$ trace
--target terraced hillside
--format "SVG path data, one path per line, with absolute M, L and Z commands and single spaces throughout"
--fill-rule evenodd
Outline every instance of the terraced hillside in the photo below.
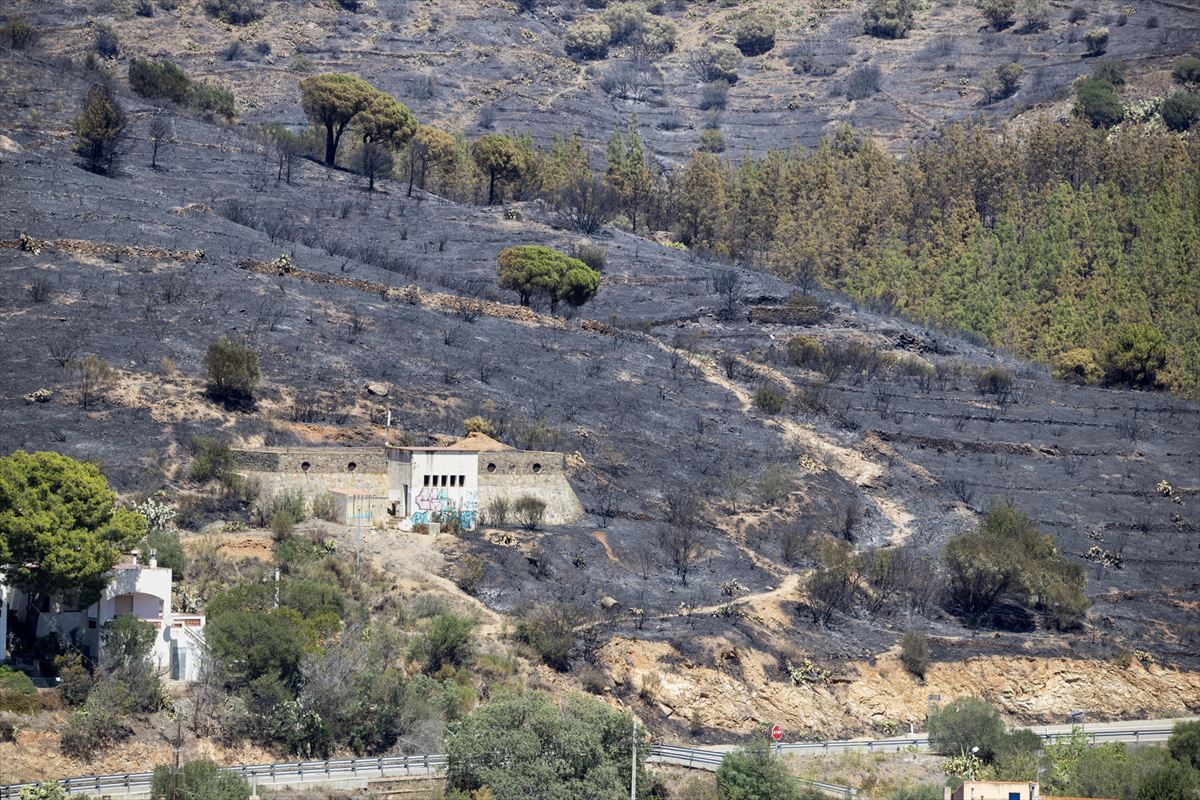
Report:
M 68 128 L 85 80 L 40 58 L 5 53 L 0 207 L 0 449 L 53 449 L 101 462 L 123 492 L 187 489 L 187 444 L 195 434 L 218 434 L 241 443 L 380 442 L 387 413 L 411 439 L 459 432 L 463 418 L 483 413 L 510 443 L 570 452 L 573 481 L 592 517 L 578 527 L 538 533 L 505 532 L 447 542 L 445 574 L 456 578 L 466 552 L 485 560 L 476 595 L 504 615 L 568 597 L 586 630 L 573 666 L 597 665 L 609 690 L 664 727 L 697 727 L 719 738 L 770 716 L 829 735 L 916 713 L 930 691 L 981 691 L 1020 719 L 1051 719 L 1061 708 L 1086 706 L 1110 716 L 1198 707 L 1196 485 L 1200 408 L 1167 395 L 1069 386 L 986 348 L 859 309 L 829 294 L 805 298 L 777 278 L 713 263 L 630 234 L 604 228 L 592 239 L 608 250 L 601 294 L 578 315 L 558 318 L 521 307 L 494 286 L 495 256 L 506 245 L 537 242 L 570 250 L 580 241 L 537 201 L 503 208 L 466 207 L 389 183 L 370 193 L 354 177 L 301 161 L 293 186 L 279 181 L 263 146 L 239 131 L 180 117 L 176 142 L 152 170 L 146 132 L 153 107 L 126 96 L 136 135 L 117 178 L 98 177 L 73 165 Z M 794 540 L 832 532 L 861 548 L 910 546 L 931 561 L 949 536 L 973 527 L 990 501 L 1008 498 L 1036 519 L 1070 558 L 1086 566 L 1092 608 L 1083 631 L 1064 634 L 1038 628 L 981 637 L 934 606 L 838 616 L 832 625 L 815 625 L 800 580 L 811 562 Z M 262 358 L 265 385 L 253 410 L 232 412 L 203 397 L 202 354 L 221 335 L 245 336 Z M 685 584 L 659 540 L 675 499 L 695 490 L 702 500 L 699 552 Z M 935 665 L 925 686 L 895 672 L 891 647 L 908 626 L 929 627 Z M 87 405 L 67 362 L 92 353 L 114 365 L 118 378 Z M 835 368 L 809 369 L 788 356 L 791 337 L 802 334 L 843 355 Z M 1009 369 L 1016 383 L 1003 395 L 979 392 L 980 369 Z M 833 665 L 834 681 L 812 685 L 794 675 L 806 657 Z M 1125 665 L 1107 660 L 1135 648 L 1154 655 L 1155 663 Z M 780 410 L 754 398 L 767 385 L 784 398 Z M 608 595 L 626 609 L 614 615 L 599 610 Z M 262 109 L 283 102 L 264 83 Z M 386 397 L 365 392 L 368 381 L 388 385 Z M 1016 654 L 1028 660 L 1020 670 L 1003 668 Z M 134 24 L 173 25 L 171 14 Z M 960 664 L 975 658 L 968 687 Z
M 578 132 L 597 146 L 635 113 L 647 129 L 648 147 L 666 163 L 677 162 L 695 148 L 704 129 L 719 129 L 730 153 L 811 146 L 842 124 L 851 124 L 900 149 L 948 122 L 977 116 L 1001 121 L 1030 108 L 1067 107 L 1070 82 L 1093 69 L 1084 34 L 1097 26 L 1110 30 L 1105 56 L 1126 61 L 1131 69 L 1130 102 L 1154 96 L 1169 86 L 1171 60 L 1194 51 L 1200 39 L 1200 6 L 1164 0 L 1048 4 L 1043 24 L 1031 28 L 1024 19 L 997 31 L 977 8 L 966 2 L 937 2 L 919 9 L 906 39 L 878 39 L 863 33 L 861 0 L 833 4 L 802 2 L 660 3 L 653 7 L 678 32 L 674 51 L 652 55 L 633 80 L 618 75 L 640 57 L 634 45 L 613 45 L 604 59 L 580 62 L 568 56 L 563 45 L 570 25 L 597 17 L 600 11 L 569 3 L 539 3 L 527 14 L 506 0 L 336 3 L 267 2 L 263 18 L 244 27 L 222 23 L 191 1 L 141 17 L 125 0 L 96 3 L 13 1 L 5 11 L 23 16 L 40 32 L 43 57 L 82 60 L 93 47 L 97 26 L 116 24 L 120 49 L 107 66 L 123 78 L 128 60 L 135 56 L 171 57 L 191 75 L 225 85 L 236 93 L 240 125 L 267 122 L 301 123 L 296 82 L 308 72 L 340 71 L 358 74 L 417 109 L 422 120 L 474 136 L 491 129 L 530 134 L 544 145 L 555 135 Z M 773 47 L 761 55 L 742 57 L 726 104 L 708 107 L 694 61 L 707 44 L 732 42 L 739 20 L 754 12 L 771 18 L 777 27 Z M 1024 67 L 1019 89 L 1009 98 L 986 105 L 983 85 L 985 73 L 1011 61 Z M 861 81 L 878 69 L 876 80 Z

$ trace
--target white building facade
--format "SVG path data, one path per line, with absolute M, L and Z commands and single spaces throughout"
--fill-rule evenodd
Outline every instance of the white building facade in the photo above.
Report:
M 149 565 L 138 565 L 135 554 L 129 554 L 110 571 L 108 583 L 100 600 L 83 610 L 67 608 L 55 600 L 41 609 L 35 608 L 32 599 L 15 589 L 8 589 L 8 601 L 18 617 L 26 619 L 36 614 L 36 638 L 56 635 L 62 643 L 75 642 L 86 656 L 99 666 L 104 664 L 103 631 L 105 624 L 120 615 L 132 615 L 154 627 L 156 634 L 149 658 L 160 673 L 176 680 L 191 681 L 197 678 L 204 645 L 203 630 L 205 619 L 203 615 L 173 613 L 171 602 L 172 573 L 169 568 L 158 566 L 152 556 Z M 4 590 L 0 586 L 0 597 L 4 597 Z

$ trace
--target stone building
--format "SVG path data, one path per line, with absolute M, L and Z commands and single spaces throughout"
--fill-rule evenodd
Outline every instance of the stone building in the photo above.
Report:
M 518 451 L 482 434 L 473 434 L 445 446 L 422 446 L 262 448 L 233 451 L 236 468 L 244 477 L 260 481 L 263 495 L 299 488 L 309 500 L 323 492 L 333 495 L 339 523 L 382 522 L 407 530 L 418 524 L 437 524 L 452 514 L 466 529 L 473 529 L 490 504 L 498 497 L 513 502 L 523 496 L 532 496 L 546 503 L 544 522 L 550 525 L 570 524 L 581 518 L 584 510 L 566 478 L 566 455 L 550 451 Z

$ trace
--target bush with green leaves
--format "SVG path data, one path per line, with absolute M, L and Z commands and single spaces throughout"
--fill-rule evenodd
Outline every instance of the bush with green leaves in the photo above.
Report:
M 37 708 L 38 702 L 36 686 L 25 672 L 13 668 L 5 664 L 0 664 L 0 711 L 10 711 L 16 713 L 27 713 Z
M 1200 782 L 1197 771 L 1177 762 L 1167 764 L 1145 776 L 1139 783 L 1133 800 L 1195 800 Z
M 863 15 L 865 33 L 876 37 L 894 39 L 904 38 L 913 25 L 914 0 L 872 0 Z
M 1094 127 L 1111 127 L 1124 120 L 1125 108 L 1119 96 L 1110 81 L 1088 78 L 1078 83 L 1076 93 L 1076 112 L 1090 121 Z
M 785 394 L 774 386 L 767 384 L 762 384 L 756 390 L 752 399 L 755 407 L 767 414 L 773 415 L 781 413 L 785 408 L 787 399 Z
M 257 679 L 267 676 L 293 687 L 299 683 L 302 657 L 309 643 L 303 628 L 301 614 L 291 609 L 280 609 L 272 611 L 234 610 L 213 616 L 210 608 L 205 633 L 206 640 L 213 653 L 225 667 L 229 681 L 235 687 L 244 686 Z
M 233 457 L 228 443 L 216 437 L 197 435 L 189 442 L 192 454 L 191 477 L 198 482 L 223 479 L 233 469 Z
M 192 81 L 184 70 L 169 60 L 155 60 L 135 57 L 129 62 L 128 75 L 130 87 L 135 93 L 151 99 L 167 100 L 185 106 L 190 100 L 192 89 Z
M 595 19 L 586 19 L 575 23 L 567 31 L 564 38 L 566 53 L 575 58 L 585 60 L 598 60 L 606 57 L 613 33 L 610 27 L 602 21 Z
M 474 621 L 469 618 L 449 613 L 443 613 L 431 618 L 426 629 L 413 646 L 413 656 L 421 663 L 426 673 L 433 674 L 447 666 L 454 667 L 462 666 L 470 658 L 474 645 Z
M 775 46 L 776 26 L 774 19 L 764 14 L 756 13 L 746 16 L 737 23 L 734 33 L 735 45 L 744 56 L 757 56 L 769 51 Z
M 242 25 L 254 22 L 261 18 L 264 12 L 262 0 L 204 0 L 204 7 L 207 12 L 215 16 L 222 21 L 229 24 Z
M 1017 0 L 978 0 L 979 7 L 991 26 L 995 29 L 1000 30 L 1006 28 L 1012 24 L 1017 8 Z
M 8 39 L 13 50 L 24 50 L 34 47 L 39 39 L 38 32 L 25 20 L 19 17 L 11 17 L 1 33 Z
M 23 786 L 19 795 L 19 800 L 66 800 L 67 796 L 66 790 L 61 783 L 55 780 L 49 780 Z
M 121 719 L 134 710 L 133 700 L 126 685 L 118 680 L 102 680 L 93 687 L 83 705 L 68 715 L 61 731 L 60 747 L 65 754 L 84 759 L 90 759 L 97 751 L 114 744 L 128 733 L 128 729 Z
M 950 538 L 943 551 L 943 561 L 947 569 L 946 601 L 949 608 L 977 623 L 990 619 L 997 607 L 1007 603 L 1041 612 L 1051 625 L 1059 629 L 1071 629 L 1080 625 L 1087 608 L 1086 581 L 1081 567 L 1065 558 L 1057 548 L 1053 535 L 1041 533 L 1033 520 L 1010 503 L 996 503 L 989 507 L 978 529 Z
M 1152 325 L 1132 323 L 1121 326 L 1114 331 L 1105 344 L 1101 359 L 1105 374 L 1105 381 L 1110 384 L 1122 384 L 1138 387 L 1153 387 L 1157 382 L 1158 374 L 1164 367 L 1167 355 L 1165 339 L 1160 331 Z
M 1003 367 L 996 365 L 982 370 L 976 377 L 976 389 L 982 395 L 992 395 L 998 397 L 1005 397 L 1011 392 L 1013 385 L 1013 377 L 1010 371 Z
M 533 648 L 544 663 L 558 671 L 565 672 L 570 669 L 570 655 L 576 643 L 575 627 L 579 622 L 579 615 L 566 604 L 553 604 L 538 608 L 520 618 L 515 629 L 515 639 Z
M 502 696 L 449 726 L 445 741 L 448 759 L 447 778 L 450 791 L 469 793 L 485 789 L 495 800 L 557 800 L 561 798 L 618 798 L 627 796 L 631 765 L 631 740 L 634 722 L 631 715 L 617 711 L 603 701 L 581 693 L 553 699 L 541 692 Z M 649 786 L 643 763 L 649 747 L 638 748 L 638 786 Z M 548 760 L 546 754 L 558 754 Z
M 806 796 L 796 779 L 790 774 L 783 760 L 772 756 L 766 743 L 758 743 L 729 752 L 722 761 L 716 773 L 717 786 L 723 800 L 801 800 Z
M 1191 84 L 1200 83 L 1200 58 L 1192 56 L 1185 56 L 1174 63 L 1172 72 L 1172 76 L 1175 81 L 1184 84 Z
M 120 53 L 119 36 L 113 26 L 107 23 L 101 22 L 94 26 L 94 47 L 97 54 L 104 58 L 114 58 Z
M 706 44 L 696 53 L 690 59 L 691 68 L 698 78 L 706 82 L 722 80 L 731 85 L 736 83 L 738 79 L 738 70 L 742 57 L 740 52 L 735 46 L 721 42 L 711 42 Z
M 1094 385 L 1099 383 L 1104 375 L 1104 371 L 1098 362 L 1095 352 L 1090 348 L 1078 347 L 1067 351 L 1056 357 L 1053 362 L 1053 373 L 1055 378 L 1065 381 L 1082 385 Z
M 988 102 L 995 102 L 1012 96 L 1018 89 L 1024 69 L 1018 62 L 1010 62 L 990 71 L 985 78 L 984 87 Z
M 1174 727 L 1168 741 L 1167 748 L 1173 758 L 1181 763 L 1200 770 L 1200 721 L 1177 722 Z
M 1115 87 L 1124 85 L 1126 81 L 1127 64 L 1123 61 L 1113 58 L 1106 58 L 1096 63 L 1093 68 L 1091 77 L 1094 79 L 1107 81 Z
M 924 679 L 929 662 L 929 649 L 927 636 L 919 631 L 907 631 L 901 639 L 901 662 L 907 671 L 915 677 Z
M 1161 113 L 1164 123 L 1172 130 L 1179 132 L 1187 131 L 1200 120 L 1200 95 L 1183 92 L 1178 92 L 1169 96 L 1163 103 Z
M 1108 44 L 1110 33 L 1108 27 L 1097 27 L 1087 31 L 1084 36 L 1084 41 L 1089 55 L 1096 56 L 1104 53 Z
M 974 697 L 962 697 L 953 701 L 930 717 L 928 724 L 932 749 L 939 754 L 953 756 L 972 752 L 972 748 L 979 747 L 978 756 L 985 761 L 990 761 L 1005 735 L 1005 727 L 998 710 L 984 700 Z
M 241 404 L 250 402 L 261 378 L 258 355 L 242 342 L 222 337 L 209 345 L 205 358 L 205 365 L 207 372 L 207 392 L 213 399 L 229 404 Z
M 160 765 L 154 768 L 151 783 L 151 797 L 157 799 L 163 798 L 170 800 L 173 790 L 178 792 L 179 797 L 200 800 L 249 800 L 251 788 L 245 778 L 236 773 L 222 770 L 215 761 L 207 760 L 196 760 L 184 763 L 177 773 L 169 765 Z
M 606 264 L 607 252 L 603 246 L 586 242 L 580 244 L 577 248 L 575 257 L 597 273 L 602 272 Z
M 915 786 L 899 788 L 890 795 L 888 800 L 942 800 L 943 796 L 943 787 L 939 784 L 923 784 Z

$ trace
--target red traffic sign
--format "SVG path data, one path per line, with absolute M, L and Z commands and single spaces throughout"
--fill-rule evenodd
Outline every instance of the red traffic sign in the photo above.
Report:
M 773 740 L 777 742 L 781 740 L 783 736 L 783 730 L 781 726 L 775 723 L 770 730 L 770 735 Z

